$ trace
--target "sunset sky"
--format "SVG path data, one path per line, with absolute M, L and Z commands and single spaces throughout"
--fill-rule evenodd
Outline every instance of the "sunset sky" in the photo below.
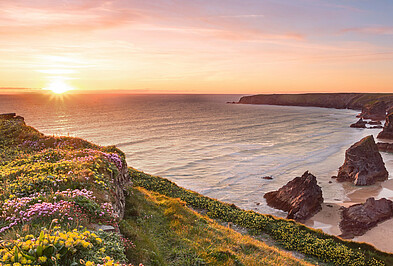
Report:
M 111 1 L 96 0 L 0 0 L 0 87 L 3 92 L 27 90 L 15 88 L 47 88 L 56 83 L 83 91 L 94 90 L 126 90 L 132 93 L 237 93 L 244 94 L 281 92 L 327 92 L 346 91 L 393 92 L 393 2 L 389 0 L 270 0 L 143 0 L 139 1 L 125 0 Z

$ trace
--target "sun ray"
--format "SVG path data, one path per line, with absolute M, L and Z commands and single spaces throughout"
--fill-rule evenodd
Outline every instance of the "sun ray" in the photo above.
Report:
M 68 85 L 62 80 L 53 80 L 48 86 L 48 87 L 42 89 L 47 90 L 48 90 L 56 94 L 62 94 L 72 90 L 74 90 L 74 88 L 73 88 Z

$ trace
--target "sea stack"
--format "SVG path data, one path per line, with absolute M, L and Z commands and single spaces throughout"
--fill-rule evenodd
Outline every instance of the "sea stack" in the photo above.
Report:
M 354 236 L 358 236 L 363 235 L 366 231 L 375 226 L 379 223 L 389 219 L 393 217 L 393 202 L 384 198 L 377 200 L 373 198 L 368 198 L 364 204 L 356 204 L 349 207 L 348 208 L 342 207 L 341 218 L 342 219 L 339 225 L 342 232 L 341 237 L 346 238 L 353 238 Z
M 276 191 L 266 193 L 264 196 L 269 206 L 288 212 L 287 218 L 302 222 L 311 217 L 322 209 L 321 205 L 323 202 L 322 192 L 321 188 L 317 183 L 316 177 L 307 171 L 300 177 L 297 177 L 278 190 Z
M 370 135 L 362 139 L 354 144 L 346 151 L 344 164 L 340 167 L 338 172 L 337 179 L 339 182 L 348 181 L 352 182 L 358 186 L 362 186 L 374 184 L 377 181 L 385 181 L 388 177 L 388 172 L 385 167 L 385 165 L 380 154 L 377 146 L 372 135 Z
M 386 116 L 386 118 L 385 123 L 382 131 L 378 134 L 377 138 L 384 139 L 393 139 L 393 111 Z

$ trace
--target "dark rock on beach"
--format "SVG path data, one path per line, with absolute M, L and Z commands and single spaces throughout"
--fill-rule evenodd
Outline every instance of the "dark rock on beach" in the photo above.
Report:
M 276 191 L 266 193 L 264 196 L 269 206 L 288 212 L 287 218 L 292 219 L 302 222 L 311 217 L 322 209 L 323 200 L 321 187 L 317 183 L 316 177 L 307 171 L 300 177 L 297 177 L 278 190 Z
M 271 180 L 274 178 L 270 176 L 265 176 L 261 178 L 267 180 Z
M 384 139 L 393 139 L 393 112 L 391 113 L 390 113 L 386 116 L 386 120 L 382 131 L 378 134 L 377 138 Z
M 384 198 L 377 200 L 373 198 L 368 198 L 364 204 L 356 204 L 349 207 L 348 208 L 342 207 L 341 218 L 342 219 L 339 225 L 342 232 L 341 237 L 346 238 L 351 238 L 362 235 L 371 228 L 376 226 L 380 222 L 387 220 L 393 217 L 393 202 Z
M 361 118 L 355 123 L 350 125 L 351 128 L 366 128 L 367 122 L 365 121 Z
M 355 185 L 362 186 L 374 184 L 376 181 L 385 181 L 388 177 L 388 172 L 385 167 L 385 165 L 380 154 L 377 146 L 372 135 L 370 135 L 355 143 L 346 151 L 344 164 L 340 167 L 338 172 L 337 179 L 339 182 L 348 181 L 353 182 Z

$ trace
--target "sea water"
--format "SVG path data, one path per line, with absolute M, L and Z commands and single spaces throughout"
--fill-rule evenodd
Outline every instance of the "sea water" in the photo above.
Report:
M 49 135 L 69 135 L 83 138 L 100 145 L 115 145 L 126 153 L 128 165 L 150 174 L 162 176 L 171 180 L 184 187 L 223 201 L 235 204 L 243 208 L 281 216 L 285 216 L 283 212 L 268 207 L 263 198 L 264 193 L 278 189 L 296 176 L 300 176 L 307 170 L 316 176 L 322 189 L 325 202 L 341 202 L 346 200 L 348 191 L 342 184 L 332 181 L 331 176 L 336 174 L 339 167 L 343 163 L 346 149 L 366 135 L 376 134 L 381 130 L 373 129 L 359 129 L 349 128 L 350 124 L 356 121 L 356 111 L 309 107 L 227 104 L 228 101 L 238 101 L 241 95 L 71 95 L 64 98 L 35 94 L 0 96 L 0 113 L 15 112 L 25 118 L 26 123 Z M 386 163 L 392 165 L 393 157 L 385 153 L 383 156 Z M 272 177 L 272 180 L 265 180 L 266 176 Z

